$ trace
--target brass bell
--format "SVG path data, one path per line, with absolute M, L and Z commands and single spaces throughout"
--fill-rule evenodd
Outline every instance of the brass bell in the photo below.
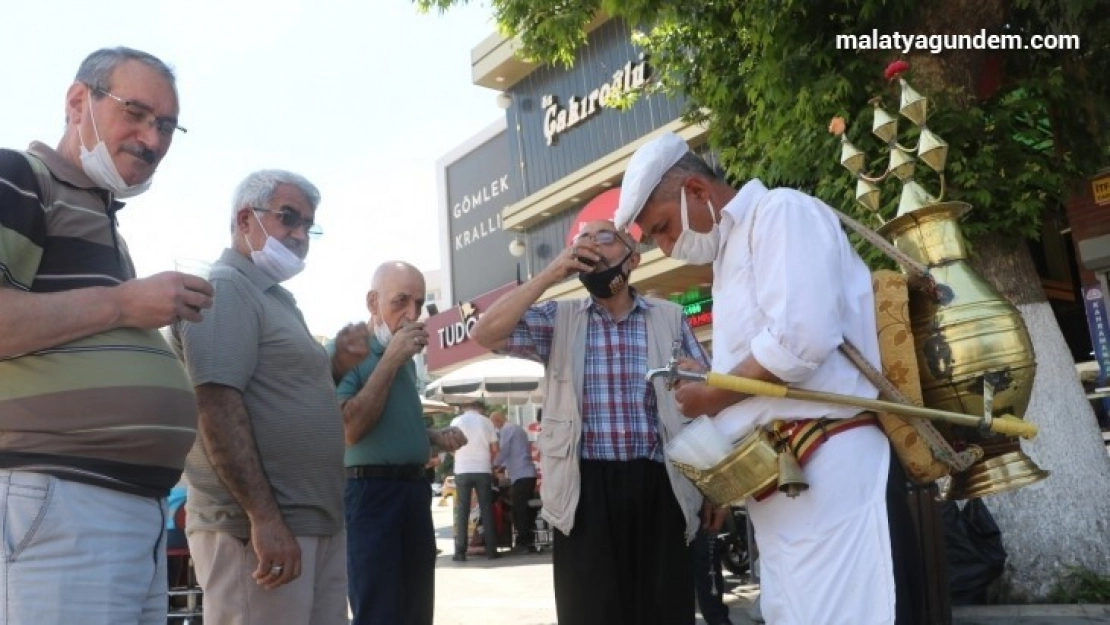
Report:
M 809 489 L 809 485 L 799 464 L 793 452 L 787 446 L 778 455 L 778 490 L 792 498 Z

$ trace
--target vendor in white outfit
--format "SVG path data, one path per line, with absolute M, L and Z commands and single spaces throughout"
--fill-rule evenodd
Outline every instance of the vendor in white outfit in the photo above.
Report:
M 756 179 L 736 191 L 722 180 L 676 134 L 668 133 L 642 146 L 631 158 L 614 222 L 623 228 L 635 221 L 669 256 L 695 264 L 714 264 L 713 370 L 814 390 L 875 398 L 878 391 L 837 349 L 846 336 L 876 366 L 879 360 L 870 272 L 848 242 L 834 213 L 819 200 L 792 189 L 768 190 Z M 675 393 L 685 416 L 714 415 L 717 427 L 732 440 L 775 420 L 856 419 L 860 426 L 839 429 L 802 463 L 810 488 L 794 499 L 780 493 L 747 502 L 761 553 L 762 612 L 769 625 L 885 624 L 902 623 L 913 623 L 917 610 L 909 596 L 896 598 L 890 527 L 899 539 L 893 552 L 901 559 L 903 548 L 916 550 L 916 543 L 901 543 L 901 515 L 888 524 L 887 486 L 889 469 L 896 513 L 908 515 L 903 476 L 886 438 L 872 416 L 856 408 L 792 400 L 755 397 L 686 382 Z

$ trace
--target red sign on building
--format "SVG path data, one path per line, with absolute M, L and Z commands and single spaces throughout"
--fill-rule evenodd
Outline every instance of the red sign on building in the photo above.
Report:
M 620 187 L 602 192 L 589 201 L 581 210 L 569 228 L 566 237 L 566 245 L 570 246 L 577 235 L 588 222 L 599 220 L 612 221 L 620 198 Z M 629 231 L 634 240 L 639 241 L 641 233 L 639 226 L 633 223 L 629 226 Z

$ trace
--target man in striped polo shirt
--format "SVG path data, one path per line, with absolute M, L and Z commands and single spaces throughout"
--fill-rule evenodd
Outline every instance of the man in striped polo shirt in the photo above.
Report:
M 85 59 L 65 96 L 65 130 L 56 150 L 35 141 L 26 152 L 0 150 L 0 432 L 0 510 L 7 546 L 0 554 L 0 623 L 152 624 L 165 621 L 167 579 L 164 542 L 165 496 L 178 480 L 197 430 L 193 390 L 180 364 L 157 330 L 177 319 L 196 321 L 211 304 L 212 287 L 202 279 L 170 271 L 138 280 L 126 246 L 115 226 L 119 200 L 144 192 L 177 132 L 178 102 L 174 74 L 162 61 L 142 51 L 119 48 L 98 50 Z

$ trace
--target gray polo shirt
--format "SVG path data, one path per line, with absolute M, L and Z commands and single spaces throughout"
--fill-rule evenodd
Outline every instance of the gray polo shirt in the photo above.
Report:
M 194 384 L 217 383 L 242 391 L 261 462 L 284 518 L 293 533 L 300 536 L 331 536 L 343 530 L 344 447 L 342 421 L 331 377 L 330 361 L 323 347 L 312 338 L 292 295 L 236 251 L 228 248 L 214 266 L 210 280 L 216 290 L 212 308 L 203 312 L 202 322 L 178 324 L 174 332 L 174 347 L 183 357 Z M 249 539 L 249 522 L 241 506 L 232 497 L 213 470 L 200 436 L 187 458 L 185 471 L 189 484 L 187 507 L 189 531 L 202 530 L 221 531 Z

